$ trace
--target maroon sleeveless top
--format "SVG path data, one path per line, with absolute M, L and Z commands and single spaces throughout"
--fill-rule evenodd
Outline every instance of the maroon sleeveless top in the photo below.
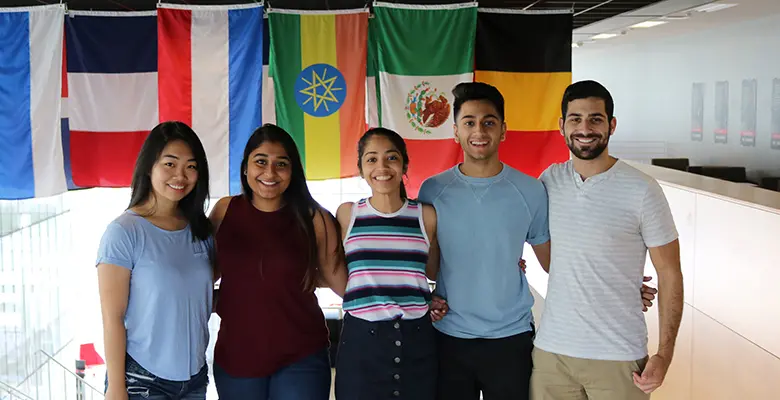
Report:
M 216 236 L 216 257 L 221 273 L 220 293 L 216 311 L 222 321 L 215 346 L 214 361 L 230 375 L 238 377 L 265 377 L 282 368 L 329 346 L 328 332 L 324 316 L 314 292 L 303 290 L 303 281 L 306 269 L 307 242 L 304 234 L 300 231 L 293 211 L 288 206 L 272 213 L 258 210 L 242 195 L 231 199 Z

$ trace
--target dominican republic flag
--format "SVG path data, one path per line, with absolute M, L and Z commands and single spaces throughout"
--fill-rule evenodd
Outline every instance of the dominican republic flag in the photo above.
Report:
M 61 135 L 62 45 L 65 7 L 58 5 L 11 8 L 0 8 L 0 111 L 0 194 L 0 199 L 21 199 L 51 196 L 67 191 L 63 162 Z
M 172 4 L 158 4 L 158 39 L 159 103 L 160 121 L 178 120 L 190 125 L 203 142 L 209 164 L 211 197 L 219 197 L 241 193 L 240 164 L 246 143 L 253 131 L 267 121 L 263 117 L 264 70 L 264 31 L 263 8 L 260 4 L 217 6 L 195 6 Z
M 69 140 L 69 155 L 72 187 L 126 187 L 130 185 L 135 162 L 139 151 L 150 130 L 158 123 L 157 90 L 157 36 L 155 11 L 145 12 L 95 12 L 71 10 L 65 22 Z

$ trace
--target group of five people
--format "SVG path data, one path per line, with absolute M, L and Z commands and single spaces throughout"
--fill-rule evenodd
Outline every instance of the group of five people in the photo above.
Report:
M 344 318 L 336 362 L 335 393 L 337 400 L 397 399 L 486 400 L 645 399 L 662 384 L 672 358 L 682 311 L 682 289 L 677 232 L 663 192 L 655 180 L 608 154 L 608 142 L 617 125 L 610 93 L 595 81 L 581 81 L 568 86 L 563 96 L 560 130 L 572 154 L 572 160 L 550 166 L 537 180 L 499 161 L 498 149 L 506 134 L 503 97 L 495 87 L 482 83 L 461 83 L 453 89 L 454 134 L 464 153 L 464 161 L 422 183 L 417 200 L 408 198 L 402 181 L 410 162 L 403 138 L 389 129 L 371 128 L 359 139 L 357 167 L 371 189 L 371 197 L 340 205 L 334 216 L 318 204 L 309 191 L 297 146 L 290 135 L 275 125 L 263 125 L 248 138 L 241 165 L 242 194 L 218 199 L 208 218 L 205 213 L 209 179 L 206 154 L 195 132 L 180 122 L 164 122 L 151 131 L 137 159 L 129 208 L 108 225 L 100 244 L 97 261 L 107 363 L 106 399 L 205 399 L 208 376 L 206 357 L 209 318 L 214 309 L 221 321 L 214 351 L 213 377 L 221 400 L 327 400 L 331 385 L 328 331 L 314 289 L 327 286 L 343 299 Z M 529 243 L 543 269 L 551 275 L 538 333 L 531 311 L 534 301 L 524 270 L 523 249 Z M 645 312 L 659 291 L 660 342 L 657 354 L 648 357 Z M 660 280 L 658 291 L 642 284 L 647 250 Z

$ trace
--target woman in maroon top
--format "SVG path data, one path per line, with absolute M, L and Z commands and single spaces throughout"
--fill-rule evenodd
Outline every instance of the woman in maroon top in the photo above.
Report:
M 343 297 L 347 276 L 344 267 L 343 250 L 335 219 L 313 199 L 308 189 L 297 146 L 289 134 L 275 125 L 266 124 L 255 131 L 247 143 L 241 165 L 243 194 L 219 199 L 210 216 L 216 230 L 216 255 L 221 281 L 216 310 L 221 320 L 214 356 L 214 377 L 220 400 L 327 400 L 330 394 L 331 376 L 328 352 L 329 340 L 325 319 L 314 292 L 318 283 L 322 281 Z

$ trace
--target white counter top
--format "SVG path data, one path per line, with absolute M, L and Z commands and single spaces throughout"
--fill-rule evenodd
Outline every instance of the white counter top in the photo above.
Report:
M 641 163 L 626 161 L 630 165 L 651 176 L 663 184 L 695 192 L 757 208 L 774 213 L 780 214 L 780 192 L 772 191 L 748 184 L 731 182 L 719 179 Z

